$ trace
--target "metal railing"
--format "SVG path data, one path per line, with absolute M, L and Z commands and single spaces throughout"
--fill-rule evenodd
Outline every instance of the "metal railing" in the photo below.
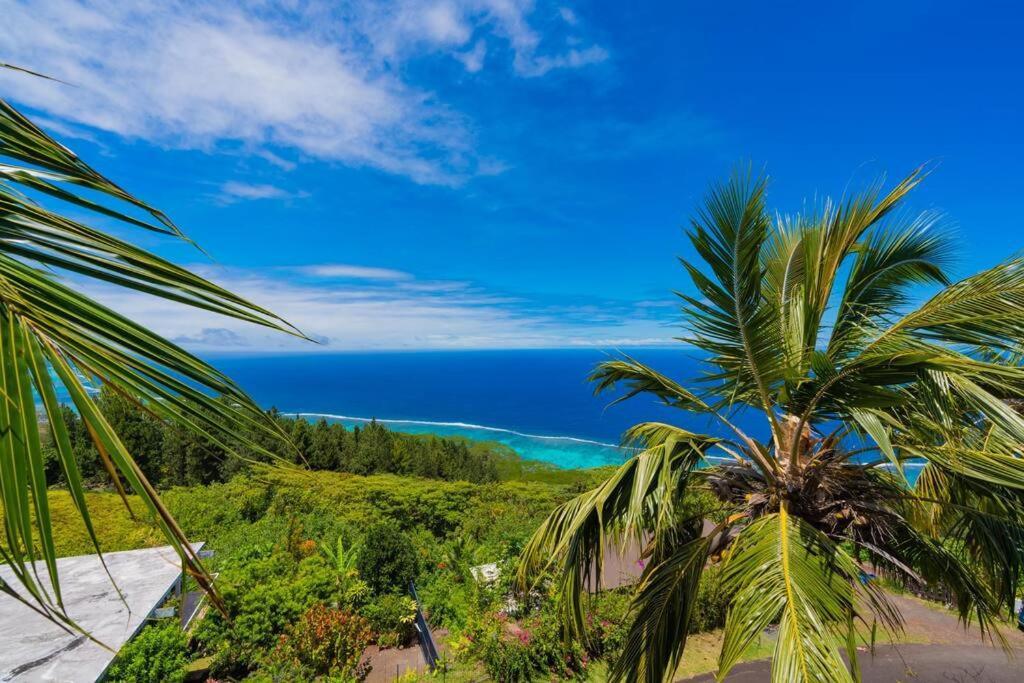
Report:
M 421 605 L 414 583 L 410 582 L 409 587 L 409 591 L 416 604 L 416 613 L 415 622 L 419 637 L 420 646 L 426 661 L 432 672 L 435 668 L 439 657 L 436 644 L 428 624 L 422 612 Z

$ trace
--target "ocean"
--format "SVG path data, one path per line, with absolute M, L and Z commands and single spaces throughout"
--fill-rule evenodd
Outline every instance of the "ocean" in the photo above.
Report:
M 262 356 L 219 356 L 206 359 L 237 381 L 262 407 L 355 425 L 374 418 L 398 431 L 452 435 L 504 443 L 525 458 L 544 461 L 566 468 L 589 467 L 621 463 L 627 455 L 617 445 L 624 430 L 641 421 L 662 421 L 703 433 L 720 433 L 718 423 L 662 405 L 649 396 L 639 396 L 612 406 L 615 394 L 594 395 L 586 377 L 598 362 L 615 356 L 595 349 L 567 350 L 461 351 L 322 354 Z M 701 370 L 692 349 L 637 349 L 628 353 L 674 379 L 690 380 Z M 743 425 L 759 437 L 763 429 L 754 418 Z

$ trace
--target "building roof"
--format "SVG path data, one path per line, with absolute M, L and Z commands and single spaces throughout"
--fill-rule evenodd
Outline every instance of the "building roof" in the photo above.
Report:
M 170 546 L 138 550 L 104 553 L 104 558 L 114 580 L 124 595 L 124 601 L 120 598 L 96 555 L 61 558 L 56 562 L 67 614 L 94 637 L 116 651 L 138 631 L 152 611 L 170 595 L 181 576 L 181 560 Z M 113 653 L 79 634 L 70 634 L 12 598 L 0 595 L 0 681 L 61 683 L 99 680 L 115 657 Z M 25 594 L 8 567 L 0 565 L 0 577 L 14 589 Z M 38 569 L 45 582 L 45 566 Z

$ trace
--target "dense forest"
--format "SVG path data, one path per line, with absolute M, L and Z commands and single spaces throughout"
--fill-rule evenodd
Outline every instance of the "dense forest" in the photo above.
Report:
M 351 428 L 321 419 L 312 423 L 305 419 L 287 416 L 271 409 L 271 415 L 294 445 L 294 449 L 255 434 L 245 435 L 283 460 L 312 469 L 364 475 L 386 473 L 477 483 L 497 481 L 502 461 L 516 456 L 499 444 L 433 436 L 398 433 L 375 421 Z M 229 450 L 183 427 L 166 423 L 132 401 L 113 391 L 105 389 L 95 398 L 102 412 L 120 436 L 149 480 L 159 488 L 199 485 L 225 481 L 248 468 L 253 463 L 271 459 L 241 444 L 232 444 Z M 64 405 L 63 414 L 77 462 L 85 480 L 95 486 L 109 485 L 110 479 L 86 426 L 74 410 Z M 44 437 L 48 484 L 61 484 L 62 473 L 51 437 L 46 433 Z

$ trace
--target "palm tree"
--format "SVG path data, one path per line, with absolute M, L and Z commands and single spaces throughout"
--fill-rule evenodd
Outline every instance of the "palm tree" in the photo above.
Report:
M 181 424 L 227 449 L 244 434 L 263 434 L 281 440 L 277 426 L 227 377 L 203 361 L 80 292 L 80 283 L 90 281 L 166 299 L 294 334 L 298 333 L 275 315 L 202 278 L 92 225 L 100 221 L 178 238 L 185 237 L 166 215 L 121 189 L 54 140 L 4 100 L 0 99 L 0 501 L 4 514 L 0 558 L 9 565 L 23 591 L 0 582 L 0 591 L 59 623 L 74 626 L 64 612 L 38 426 L 44 419 L 49 425 L 69 493 L 97 552 L 101 551 L 57 397 L 57 384 L 64 388 L 89 431 L 112 481 L 127 502 L 125 482 L 139 497 L 189 571 L 214 596 L 209 577 L 178 525 L 89 394 L 101 384 L 161 419 Z M 244 442 L 244 446 L 264 452 L 256 443 Z
M 599 392 L 620 385 L 624 396 L 649 395 L 670 407 L 709 418 L 722 428 L 710 436 L 667 424 L 646 423 L 630 428 L 623 440 L 638 450 L 605 483 L 557 508 L 536 532 L 521 557 L 519 579 L 527 587 L 551 569 L 569 634 L 585 639 L 582 599 L 590 576 L 599 576 L 603 545 L 625 535 L 642 539 L 649 560 L 636 588 L 625 649 L 611 670 L 614 680 L 669 680 L 683 653 L 698 584 L 706 565 L 720 559 L 723 581 L 732 593 L 717 672 L 723 678 L 766 626 L 779 625 L 771 672 L 773 681 L 848 681 L 859 677 L 856 662 L 858 635 L 881 627 L 899 636 L 901 613 L 881 589 L 859 581 L 863 561 L 901 582 L 938 586 L 948 592 L 965 625 L 975 621 L 983 633 L 999 639 L 998 620 L 1011 612 L 1024 560 L 1024 461 L 1020 458 L 1024 421 L 1011 404 L 1024 395 L 1024 372 L 1015 355 L 1024 340 L 1024 258 L 1015 258 L 954 284 L 946 273 L 951 249 L 933 214 L 914 215 L 896 209 L 925 174 L 920 168 L 887 192 L 879 184 L 843 202 L 827 202 L 811 214 L 772 218 L 765 208 L 765 179 L 742 173 L 710 191 L 688 234 L 703 266 L 683 261 L 697 293 L 682 296 L 687 344 L 695 347 L 705 372 L 686 385 L 629 357 L 601 363 L 591 376 Z M 702 520 L 686 502 L 687 493 L 700 490 L 711 493 L 720 507 L 713 531 L 702 534 Z M 762 440 L 735 425 L 738 411 L 763 423 Z M 911 298 L 924 285 L 938 292 L 914 308 Z M 906 476 L 911 465 L 922 468 L 913 485 Z M 848 670 L 839 655 L 845 647 L 852 663 Z

